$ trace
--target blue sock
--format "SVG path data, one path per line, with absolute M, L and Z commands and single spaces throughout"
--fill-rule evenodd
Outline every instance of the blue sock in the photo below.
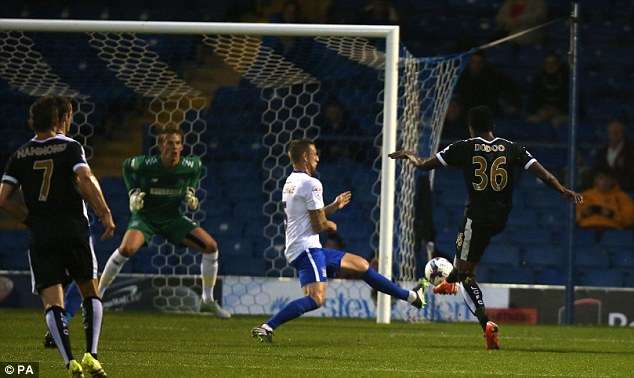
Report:
M 366 283 L 376 290 L 405 301 L 407 301 L 409 296 L 409 291 L 401 288 L 397 285 L 388 279 L 371 268 L 369 268 L 361 277 Z
M 65 312 L 64 316 L 67 323 L 69 323 L 79 309 L 83 301 L 78 287 L 74 281 L 69 285 L 68 285 L 65 291 L 64 301 L 65 307 Z
M 316 309 L 319 307 L 312 297 L 306 295 L 305 297 L 295 300 L 289 303 L 280 311 L 266 322 L 272 329 L 276 329 L 278 327 L 282 324 L 298 317 L 305 313 Z

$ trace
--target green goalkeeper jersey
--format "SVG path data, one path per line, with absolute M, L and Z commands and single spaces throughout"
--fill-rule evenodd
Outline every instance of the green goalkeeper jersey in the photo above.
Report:
M 196 189 L 200 179 L 202 164 L 199 157 L 194 156 L 182 157 L 176 167 L 168 168 L 163 165 L 159 156 L 150 156 L 140 155 L 125 160 L 123 164 L 123 176 L 128 192 L 137 188 L 146 193 L 144 199 L 144 206 L 138 213 L 157 222 L 181 216 L 179 209 L 188 187 Z

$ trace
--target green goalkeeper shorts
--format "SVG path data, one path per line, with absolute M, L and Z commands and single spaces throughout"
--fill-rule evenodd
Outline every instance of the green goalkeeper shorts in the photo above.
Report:
M 173 244 L 180 245 L 189 233 L 199 226 L 198 224 L 186 216 L 181 216 L 158 221 L 154 221 L 149 217 L 141 215 L 137 213 L 133 213 L 128 224 L 128 230 L 132 230 L 132 229 L 140 231 L 144 234 L 145 244 L 149 243 L 152 237 L 157 234 L 163 237 Z

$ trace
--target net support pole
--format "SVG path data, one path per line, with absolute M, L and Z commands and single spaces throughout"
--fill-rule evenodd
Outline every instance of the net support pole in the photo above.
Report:
M 384 94 L 382 146 L 381 155 L 381 179 L 379 251 L 379 272 L 390 280 L 392 276 L 392 264 L 394 217 L 395 193 L 395 161 L 389 158 L 388 154 L 396 149 L 397 131 L 398 66 L 399 50 L 399 29 L 397 25 L 386 36 L 386 50 Z M 391 319 L 391 299 L 388 295 L 379 292 L 377 302 L 377 324 L 389 324 Z
M 576 138 L 577 116 L 577 106 L 578 102 L 577 93 L 578 59 L 577 49 L 578 47 L 578 13 L 579 7 L 577 2 L 572 2 L 572 7 L 570 19 L 570 37 L 569 60 L 570 74 L 569 97 L 569 114 L 570 124 L 569 128 L 568 175 L 568 185 L 571 189 L 575 189 L 576 173 Z M 567 248 L 567 271 L 565 295 L 565 324 L 571 325 L 574 324 L 574 304 L 575 296 L 574 267 L 575 257 L 573 249 L 575 222 L 575 212 L 576 208 L 574 202 L 569 202 L 568 207 Z

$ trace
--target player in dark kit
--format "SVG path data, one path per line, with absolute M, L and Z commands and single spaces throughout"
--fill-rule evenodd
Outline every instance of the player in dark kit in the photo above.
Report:
M 524 147 L 493 135 L 494 126 L 490 110 L 485 105 L 470 109 L 468 116 L 469 128 L 471 138 L 451 144 L 434 157 L 423 159 L 408 151 L 397 151 L 388 155 L 394 159 L 407 159 L 420 169 L 429 170 L 448 166 L 462 169 L 464 177 L 469 193 L 469 198 L 461 228 L 456 241 L 456 255 L 454 261 L 454 268 L 445 281 L 434 288 L 434 294 L 456 294 L 460 282 L 466 300 L 471 310 L 478 319 L 485 333 L 487 349 L 499 349 L 498 326 L 486 317 L 482 292 L 475 279 L 475 269 L 492 237 L 504 230 L 512 205 L 512 195 L 515 181 L 519 169 L 528 170 L 566 198 L 579 204 L 583 200 L 581 195 L 562 186 L 557 179 L 540 164 Z
M 34 288 L 39 293 L 44 305 L 46 323 L 65 362 L 71 377 L 82 377 L 84 371 L 95 377 L 106 377 L 105 373 L 97 358 L 97 349 L 101 328 L 103 310 L 97 291 L 97 262 L 93 251 L 84 198 L 89 203 L 104 226 L 103 239 L 112 237 L 115 226 L 99 185 L 86 161 L 82 146 L 76 141 L 56 132 L 62 124 L 68 123 L 73 114 L 59 114 L 57 97 L 42 97 L 31 106 L 29 123 L 37 135 L 11 156 L 0 185 L 0 206 L 26 224 L 31 232 L 31 242 L 29 258 Z M 80 363 L 74 359 L 71 349 L 68 329 L 64 317 L 62 283 L 68 274 L 77 283 L 83 297 L 84 325 L 86 336 L 86 351 Z M 27 209 L 10 200 L 12 193 L 21 189 Z

